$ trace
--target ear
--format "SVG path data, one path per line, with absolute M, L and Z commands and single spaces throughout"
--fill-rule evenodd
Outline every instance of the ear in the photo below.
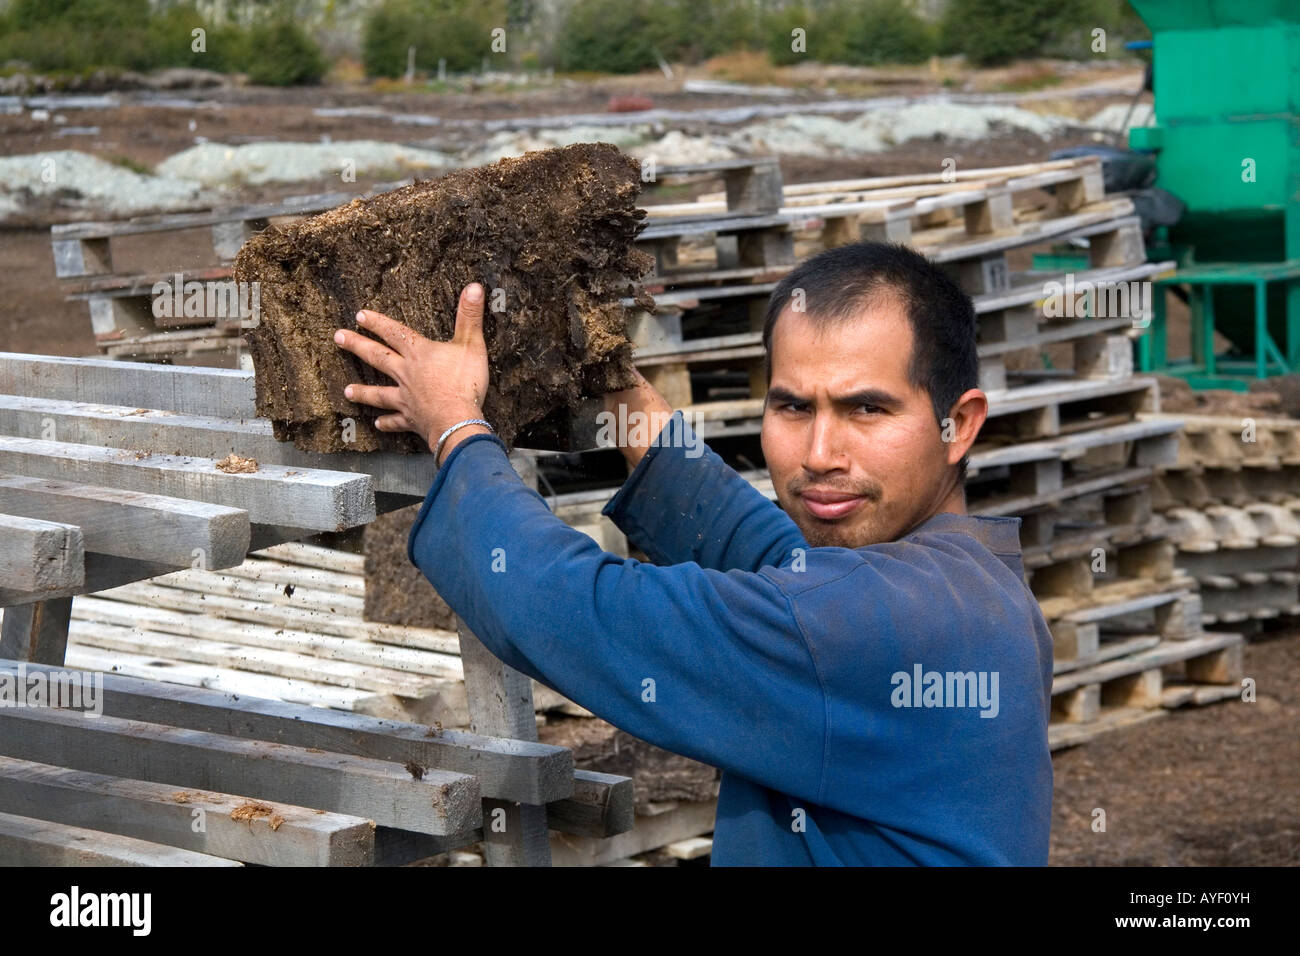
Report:
M 953 405 L 948 417 L 951 421 L 942 422 L 941 432 L 948 446 L 947 459 L 950 465 L 956 466 L 968 452 L 975 441 L 987 417 L 988 401 L 984 392 L 977 388 L 972 388 L 962 394 Z

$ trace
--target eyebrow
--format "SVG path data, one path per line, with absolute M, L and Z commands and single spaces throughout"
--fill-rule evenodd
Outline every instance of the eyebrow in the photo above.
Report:
M 855 407 L 863 405 L 871 405 L 890 410 L 899 410 L 903 405 L 902 401 L 886 391 L 868 388 L 848 393 L 844 395 L 832 397 L 832 403 L 840 406 Z M 796 394 L 788 388 L 778 386 L 769 389 L 766 400 L 770 403 L 811 403 L 808 398 Z

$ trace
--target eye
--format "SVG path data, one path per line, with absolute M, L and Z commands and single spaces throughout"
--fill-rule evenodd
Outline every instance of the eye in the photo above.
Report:
M 870 404 L 864 404 L 859 406 L 858 405 L 859 410 L 863 410 L 872 415 L 883 412 L 885 410 L 878 406 Z

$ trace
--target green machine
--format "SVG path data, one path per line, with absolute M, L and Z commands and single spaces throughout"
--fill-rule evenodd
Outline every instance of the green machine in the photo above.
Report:
M 1183 376 L 1194 386 L 1245 389 L 1250 379 L 1300 371 L 1300 13 L 1300 0 L 1129 0 L 1153 33 L 1155 111 L 1158 125 L 1130 130 L 1130 148 L 1155 153 L 1159 185 L 1187 203 L 1184 219 L 1168 229 L 1169 254 L 1180 264 L 1177 273 L 1155 283 L 1153 327 L 1138 343 L 1140 368 Z M 1191 357 L 1171 362 L 1166 355 L 1166 305 L 1171 291 L 1186 299 L 1191 309 Z M 1215 330 L 1232 344 L 1230 350 L 1215 347 Z

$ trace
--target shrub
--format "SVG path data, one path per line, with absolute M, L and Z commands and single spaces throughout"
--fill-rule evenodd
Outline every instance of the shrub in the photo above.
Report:
M 1016 58 L 1036 56 L 1048 51 L 1059 54 L 1074 51 L 1080 57 L 1089 55 L 1088 37 L 1092 28 L 1099 26 L 1110 28 L 1120 26 L 1126 20 L 1114 3 L 1107 0 L 1055 0 L 1047 6 L 1038 0 L 951 0 L 941 23 L 941 45 L 944 52 L 964 53 L 972 64 L 981 66 L 1004 64 Z
M 859 65 L 875 65 L 893 63 L 914 63 L 924 61 L 936 51 L 937 43 L 933 28 L 899 0 L 872 0 L 868 2 L 850 4 L 842 21 L 842 29 L 836 32 L 843 41 L 837 59 L 841 62 Z
M 556 66 L 562 70 L 601 71 L 615 73 L 633 73 L 656 65 L 654 5 L 646 0 L 621 0 L 617 3 L 610 3 L 605 0 L 576 0 L 569 9 L 559 33 L 555 54 Z
M 278 19 L 251 27 L 246 46 L 246 68 L 250 82 L 263 85 L 281 86 L 318 83 L 324 72 L 325 65 L 318 46 L 297 25 L 286 19 Z
M 794 6 L 785 9 L 774 11 L 765 18 L 763 28 L 766 49 L 773 63 L 779 65 L 791 65 L 811 58 L 817 60 L 820 35 L 813 25 L 813 16 L 803 7 Z M 794 42 L 793 32 L 796 28 L 804 30 L 804 52 L 796 52 L 792 49 Z
M 499 3 L 460 4 L 446 0 L 385 0 L 367 15 L 363 28 L 363 62 L 368 76 L 399 77 L 405 73 L 409 46 L 416 47 L 416 68 L 428 72 L 436 71 L 440 57 L 445 59 L 448 70 L 465 71 L 478 67 L 491 50 L 491 30 L 506 23 Z

